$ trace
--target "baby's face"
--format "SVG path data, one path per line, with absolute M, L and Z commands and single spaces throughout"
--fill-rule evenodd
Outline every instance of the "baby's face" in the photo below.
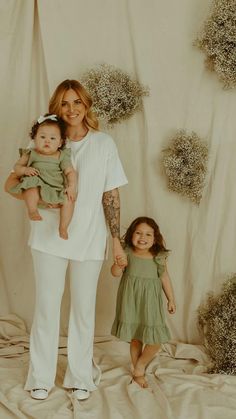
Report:
M 58 149 L 62 144 L 61 136 L 59 127 L 56 125 L 51 125 L 44 124 L 44 125 L 38 127 L 37 133 L 34 139 L 35 143 L 35 149 L 42 154 L 48 155 L 52 155 L 56 153 Z

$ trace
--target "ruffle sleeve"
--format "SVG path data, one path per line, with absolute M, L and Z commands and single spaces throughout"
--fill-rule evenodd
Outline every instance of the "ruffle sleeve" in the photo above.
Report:
M 71 154 L 71 149 L 69 148 L 65 148 L 61 150 L 61 157 L 60 166 L 62 170 L 63 171 L 69 167 L 72 167 Z
M 30 155 L 31 151 L 31 149 L 27 148 L 28 149 L 19 148 L 19 154 L 21 158 L 23 156 L 21 155 L 27 154 L 25 155 Z
M 157 269 L 158 271 L 159 277 L 161 277 L 165 270 L 165 263 L 169 253 L 168 251 L 164 251 L 160 253 L 155 257 L 154 256 L 154 260 L 157 265 Z

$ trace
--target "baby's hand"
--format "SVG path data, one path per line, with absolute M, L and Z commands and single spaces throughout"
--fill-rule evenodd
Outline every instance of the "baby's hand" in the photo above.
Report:
M 39 170 L 36 169 L 32 167 L 26 167 L 24 173 L 25 176 L 38 176 L 40 174 Z
M 76 188 L 72 186 L 67 186 L 66 191 L 67 196 L 69 201 L 70 201 L 74 202 L 76 199 Z
M 168 301 L 167 306 L 168 311 L 170 314 L 174 314 L 176 310 L 176 306 L 174 302 L 172 301 Z
M 115 262 L 121 269 L 124 269 L 128 264 L 127 257 L 125 256 L 117 256 Z

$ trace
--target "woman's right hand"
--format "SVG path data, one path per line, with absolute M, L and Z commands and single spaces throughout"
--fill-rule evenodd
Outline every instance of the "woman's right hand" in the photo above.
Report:
M 36 169 L 32 167 L 26 167 L 24 171 L 24 175 L 27 176 L 38 176 L 40 174 L 39 170 Z

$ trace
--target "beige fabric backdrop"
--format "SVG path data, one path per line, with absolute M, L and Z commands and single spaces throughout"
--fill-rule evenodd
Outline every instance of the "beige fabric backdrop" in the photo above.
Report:
M 204 55 L 192 43 L 209 10 L 210 0 L 180 0 L 176 1 L 144 0 L 37 0 L 0 0 L 0 27 L 1 59 L 0 72 L 1 102 L 0 106 L 1 180 L 2 185 L 18 155 L 18 148 L 27 144 L 29 131 L 33 119 L 47 110 L 48 99 L 58 83 L 66 78 L 79 78 L 83 71 L 101 62 L 112 64 L 138 77 L 140 81 L 150 87 L 151 96 L 144 100 L 144 111 L 137 114 L 128 121 L 117 126 L 110 131 L 116 142 L 130 184 L 121 189 L 122 212 L 121 217 L 122 233 L 135 216 L 147 215 L 155 218 L 159 223 L 168 247 L 172 250 L 169 260 L 169 270 L 176 294 L 177 312 L 173 317 L 167 316 L 174 341 L 196 344 L 201 342 L 196 325 L 196 308 L 209 290 L 217 291 L 229 273 L 236 271 L 235 249 L 236 245 L 236 191 L 235 184 L 236 162 L 236 95 L 235 91 L 224 91 L 214 74 L 207 72 L 204 65 Z M 1 271 L 0 315 L 5 316 L 12 312 L 25 321 L 29 332 L 34 306 L 34 286 L 31 256 L 27 243 L 29 228 L 24 205 L 5 194 L 1 186 Z M 209 171 L 203 198 L 199 207 L 169 191 L 160 165 L 161 151 L 166 145 L 171 134 L 178 128 L 194 130 L 208 142 L 210 148 Z M 99 284 L 96 317 L 96 336 L 108 336 L 114 315 L 116 294 L 119 281 L 109 274 L 111 259 L 104 266 Z M 66 336 L 69 300 L 68 285 L 63 299 L 61 333 Z

